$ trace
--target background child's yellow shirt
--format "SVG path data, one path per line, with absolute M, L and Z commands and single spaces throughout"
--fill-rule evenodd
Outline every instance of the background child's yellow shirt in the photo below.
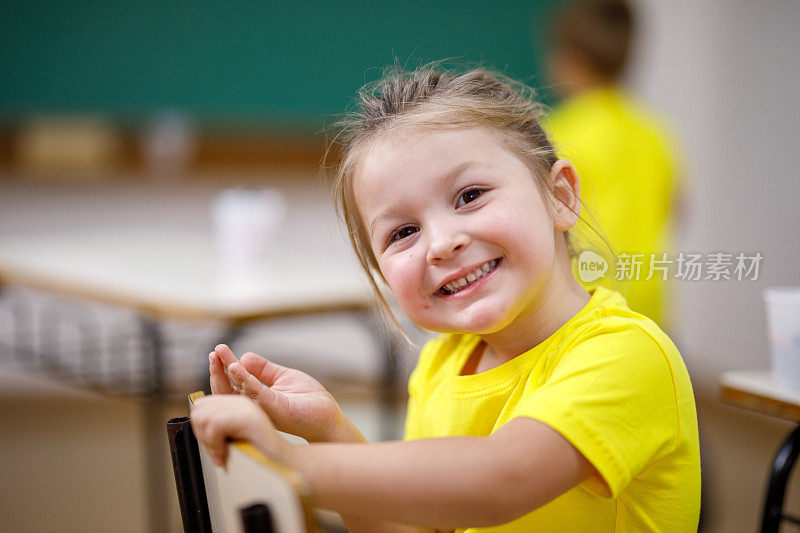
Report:
M 406 426 L 406 439 L 452 436 L 487 436 L 513 418 L 524 416 L 539 420 L 561 433 L 593 464 L 602 479 L 593 477 L 536 510 L 502 526 L 465 530 L 471 532 L 638 532 L 642 531 L 693 532 L 697 530 L 700 501 L 700 469 L 697 418 L 692 388 L 684 363 L 672 342 L 650 319 L 629 310 L 620 294 L 598 287 L 586 307 L 545 341 L 503 365 L 475 375 L 458 375 L 480 339 L 477 335 L 444 334 L 426 344 L 409 383 L 410 396 Z
M 605 87 L 584 93 L 556 107 L 549 117 L 546 126 L 559 156 L 571 160 L 580 178 L 582 200 L 594 216 L 601 232 L 611 243 L 616 253 L 643 254 L 639 278 L 624 282 L 619 286 L 630 308 L 651 318 L 663 328 L 664 296 L 662 271 L 655 269 L 650 280 L 645 279 L 650 275 L 651 253 L 660 260 L 664 252 L 668 253 L 670 218 L 677 181 L 677 176 L 674 150 L 663 126 L 622 92 L 612 87 Z M 612 266 L 611 277 L 616 276 Z

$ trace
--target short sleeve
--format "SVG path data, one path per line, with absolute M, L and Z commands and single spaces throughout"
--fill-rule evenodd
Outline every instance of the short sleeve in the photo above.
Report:
M 524 416 L 539 420 L 557 431 L 575 446 L 596 469 L 605 484 L 594 476 L 583 483 L 584 487 L 603 497 L 616 497 L 636 475 L 676 446 L 679 433 L 679 418 L 673 374 L 669 358 L 662 348 L 644 329 L 632 324 L 621 325 L 617 324 L 581 336 L 562 352 L 543 384 L 531 392 L 519 403 L 511 417 Z

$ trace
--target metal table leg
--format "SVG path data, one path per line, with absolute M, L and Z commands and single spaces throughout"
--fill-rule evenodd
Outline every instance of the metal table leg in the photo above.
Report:
M 382 360 L 379 400 L 382 414 L 381 419 L 380 434 L 382 439 L 387 440 L 402 438 L 402 435 L 398 435 L 396 430 L 395 421 L 398 415 L 396 398 L 399 374 L 398 347 L 395 339 L 383 323 L 377 313 L 373 313 L 367 327 L 383 355 Z
M 165 377 L 163 355 L 163 339 L 160 325 L 154 320 L 144 316 L 139 316 L 141 331 L 144 342 L 143 355 L 149 372 L 150 386 L 143 404 L 143 425 L 148 515 L 150 531 L 155 533 L 169 530 L 168 501 L 165 473 L 169 467 L 166 460 L 167 444 L 163 436 L 163 428 L 166 421 L 164 403 L 166 398 L 165 389 Z
M 150 531 L 157 533 L 168 531 L 170 525 L 167 502 L 170 498 L 165 475 L 169 468 L 166 458 L 167 444 L 163 437 L 163 428 L 166 421 L 167 379 L 165 365 L 164 340 L 160 325 L 157 321 L 145 316 L 139 316 L 141 332 L 144 343 L 143 354 L 145 366 L 149 371 L 147 392 L 143 404 L 143 424 L 148 513 Z M 242 333 L 242 327 L 238 324 L 231 324 L 226 328 L 219 342 L 230 344 Z M 209 385 L 206 364 L 205 375 L 201 389 L 207 389 Z
M 765 504 L 762 525 L 761 533 L 778 533 L 780 521 L 785 520 L 800 524 L 800 519 L 793 516 L 784 515 L 782 511 L 786 487 L 790 473 L 800 451 L 800 424 L 786 439 L 776 455 L 772 466 Z

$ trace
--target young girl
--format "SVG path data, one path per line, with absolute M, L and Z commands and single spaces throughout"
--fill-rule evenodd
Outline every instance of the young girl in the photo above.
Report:
M 209 356 L 213 395 L 199 402 L 191 415 L 195 432 L 212 457 L 224 464 L 227 438 L 246 440 L 305 475 L 317 506 L 341 512 L 352 531 L 571 531 L 696 531 L 699 516 L 700 480 L 697 423 L 691 383 L 677 349 L 650 319 L 629 310 L 621 296 L 603 287 L 587 292 L 572 275 L 568 230 L 577 222 L 580 206 L 578 176 L 568 161 L 558 159 L 539 123 L 542 114 L 522 86 L 481 69 L 459 75 L 426 67 L 411 73 L 392 74 L 370 91 L 362 92 L 360 111 L 347 125 L 336 187 L 337 198 L 358 256 L 376 288 L 375 273 L 388 285 L 406 316 L 422 327 L 442 334 L 424 346 L 411 380 L 405 441 L 368 444 L 320 383 L 301 372 L 278 366 L 255 354 L 244 354 L 240 361 L 222 344 Z M 289 444 L 274 428 L 306 437 L 310 446 Z

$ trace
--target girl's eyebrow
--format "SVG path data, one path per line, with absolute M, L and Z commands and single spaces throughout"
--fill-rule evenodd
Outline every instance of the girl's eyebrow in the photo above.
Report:
M 386 218 L 390 218 L 395 214 L 400 211 L 400 207 L 398 203 L 394 203 L 384 210 L 377 216 L 373 220 L 370 226 L 370 236 L 374 238 L 374 233 L 375 227 L 380 221 Z
M 433 183 L 437 184 L 449 181 L 457 177 L 468 169 L 479 165 L 479 162 L 472 160 L 468 160 L 457 165 L 451 169 L 432 180 Z M 394 203 L 379 213 L 373 220 L 370 225 L 370 236 L 373 236 L 375 227 L 382 219 L 389 218 L 401 209 L 399 203 Z

